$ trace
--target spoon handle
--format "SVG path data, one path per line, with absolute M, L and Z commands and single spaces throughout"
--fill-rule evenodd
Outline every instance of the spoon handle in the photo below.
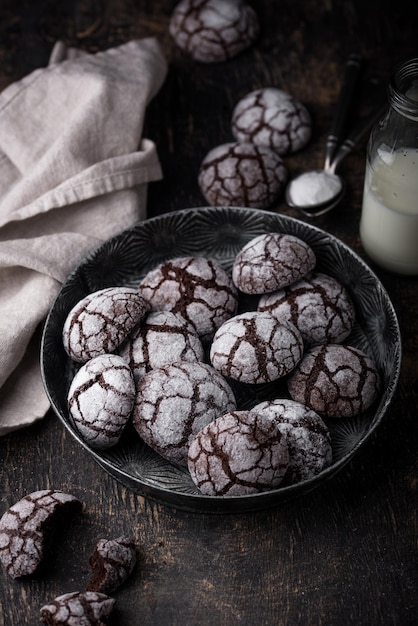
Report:
M 341 162 L 352 150 L 361 139 L 385 113 L 388 107 L 387 102 L 376 110 L 372 111 L 357 127 L 346 139 L 340 146 L 330 164 L 328 170 L 330 173 L 334 173 Z
M 356 54 L 351 54 L 346 63 L 343 82 L 335 111 L 333 120 L 331 130 L 327 138 L 325 157 L 325 169 L 329 168 L 336 148 L 342 138 L 349 109 L 351 104 L 360 70 L 361 64 L 361 58 Z

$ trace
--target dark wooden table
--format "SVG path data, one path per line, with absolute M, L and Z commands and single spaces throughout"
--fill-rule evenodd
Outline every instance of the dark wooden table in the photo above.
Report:
M 206 515 L 179 511 L 136 495 L 101 470 L 51 413 L 33 426 L 0 439 L 0 514 L 27 492 L 50 487 L 73 493 L 84 502 L 84 513 L 66 531 L 45 574 L 23 581 L 13 581 L 0 569 L 0 626 L 19 626 L 38 623 L 39 606 L 59 594 L 84 588 L 89 575 L 87 560 L 98 538 L 133 532 L 140 550 L 140 564 L 131 579 L 117 592 L 117 609 L 111 623 L 120 626 L 290 625 L 418 625 L 417 523 L 418 375 L 418 311 L 416 278 L 396 276 L 370 264 L 386 287 L 398 313 L 403 339 L 403 363 L 398 391 L 382 425 L 353 460 L 338 475 L 307 496 L 272 510 L 238 515 Z M 254 88 L 273 85 L 288 91 L 307 105 L 315 122 L 310 146 L 286 160 L 291 173 L 322 166 L 323 150 L 347 55 L 354 50 L 364 56 L 364 93 L 356 106 L 355 115 L 365 113 L 397 61 L 416 55 L 418 11 L 411 2 L 318 0 L 260 0 L 254 2 L 262 23 L 258 44 L 235 59 L 219 65 L 204 65 L 193 62 L 174 47 L 166 29 L 175 1 L 81 0 L 0 0 L 0 89 L 46 63 L 54 41 L 58 39 L 92 52 L 144 36 L 157 35 L 163 46 L 170 66 L 166 82 L 148 110 L 145 134 L 156 142 L 164 172 L 164 181 L 150 185 L 149 215 L 206 204 L 197 187 L 197 168 L 208 149 L 230 139 L 230 114 L 237 99 Z M 314 223 L 340 238 L 367 260 L 358 238 L 365 155 L 365 140 L 346 160 L 342 169 L 348 185 L 348 194 L 340 208 Z M 281 201 L 272 210 L 301 218 Z

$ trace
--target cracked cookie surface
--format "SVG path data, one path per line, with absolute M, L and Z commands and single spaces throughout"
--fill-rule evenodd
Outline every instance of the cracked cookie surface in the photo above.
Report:
M 370 357 L 360 350 L 354 347 L 337 344 L 328 344 L 315 347 L 306 352 L 303 358 L 289 377 L 287 383 L 289 393 L 292 399 L 308 406 L 321 415 L 328 417 L 351 417 L 363 412 L 373 404 L 377 397 L 381 387 L 381 378 L 374 363 Z
M 224 414 L 206 426 L 195 438 L 191 444 L 188 455 L 188 467 L 193 480 L 203 494 L 221 496 L 235 496 L 252 494 L 276 487 L 280 484 L 287 469 L 289 457 L 287 444 L 284 436 L 268 417 L 249 411 L 235 411 Z
M 256 384 L 270 382 L 286 375 L 293 370 L 302 357 L 303 353 L 303 341 L 300 333 L 294 325 L 286 321 L 282 321 L 267 312 L 257 312 L 253 311 L 240 314 L 225 322 L 217 332 L 213 340 L 210 351 L 210 359 L 213 367 L 223 375 L 242 382 Z
M 135 386 L 132 372 L 128 365 L 119 355 L 105 354 L 94 358 L 83 365 L 75 375 L 69 389 L 68 396 L 68 405 L 70 414 L 76 427 L 85 441 L 94 448 L 105 449 L 115 445 L 119 440 L 130 416 L 133 407 L 135 395 Z
M 105 626 L 105 621 L 110 615 L 113 610 L 116 600 L 104 594 L 90 591 L 84 592 L 72 592 L 58 596 L 40 609 L 40 621 L 48 626 Z
M 171 311 L 179 314 L 195 328 L 201 341 L 205 343 L 211 340 L 217 328 L 227 319 L 233 316 L 237 310 L 238 300 L 238 292 L 229 275 L 216 261 L 202 257 L 181 257 L 166 261 L 147 273 L 138 287 L 139 291 L 150 305 L 152 311 Z
M 66 518 L 81 511 L 82 505 L 78 499 L 70 494 L 48 489 L 30 493 L 14 504 L 4 513 L 0 520 L 0 560 L 11 577 L 17 578 L 35 573 L 44 562 L 48 549 L 54 524 L 65 515 Z
M 231 124 L 234 137 L 238 142 L 247 142 L 270 147 L 282 155 L 293 153 L 303 148 L 311 139 L 312 125 L 311 116 L 303 104 L 284 91 L 274 88 L 264 88 L 250 92 L 237 103 L 233 111 Z
M 170 18 L 169 31 L 176 44 L 193 58 L 198 61 L 206 63 L 220 62 L 235 56 L 252 44 L 259 35 L 259 23 L 257 15 L 253 8 L 243 0 L 230 0 L 226 2 L 222 0 L 182 0 L 175 8 Z
M 140 437 L 152 448 L 165 458 L 180 465 L 186 465 L 188 448 L 193 437 L 208 423 L 220 415 L 236 408 L 236 402 L 233 392 L 223 377 L 209 365 L 202 363 L 178 362 L 149 371 L 139 380 L 133 415 L 133 424 Z
M 89 294 L 73 307 L 66 318 L 63 329 L 63 344 L 67 353 L 73 360 L 83 363 L 101 354 L 113 352 L 122 342 L 133 328 L 142 320 L 149 308 L 147 303 L 136 290 L 126 287 L 110 287 Z
M 278 291 L 261 296 L 258 305 L 258 310 L 270 312 L 274 315 L 292 322 L 300 331 L 306 345 L 311 346 L 329 343 L 342 343 L 349 335 L 353 327 L 355 319 L 355 309 L 352 300 L 344 286 L 338 281 L 330 276 L 316 272 L 311 272 L 300 280 Z
M 264 209 L 271 207 L 281 194 L 287 179 L 287 169 L 278 153 L 265 146 L 259 146 L 249 143 L 230 142 L 217 146 L 208 152 L 200 166 L 198 176 L 198 183 L 201 191 L 206 200 L 213 206 L 219 205 L 248 207 Z
M 331 438 L 328 428 L 322 418 L 314 411 L 298 402 L 287 399 L 276 399 L 262 402 L 253 407 L 252 411 L 268 416 L 284 435 L 288 444 L 289 456 L 289 462 L 284 481 L 288 484 L 293 484 L 310 478 L 316 475 L 331 464 L 332 458 Z
M 247 294 L 262 294 L 274 292 L 295 282 L 304 276 L 315 267 L 316 261 L 315 253 L 310 246 L 296 236 L 280 233 L 265 233 L 254 238 L 245 245 L 238 253 L 235 258 L 232 270 L 232 279 L 238 289 Z
M 176 361 L 204 361 L 204 350 L 195 328 L 180 315 L 169 311 L 150 312 L 145 320 L 128 338 L 118 350 L 118 354 L 127 361 L 133 373 L 135 384 L 148 371 Z

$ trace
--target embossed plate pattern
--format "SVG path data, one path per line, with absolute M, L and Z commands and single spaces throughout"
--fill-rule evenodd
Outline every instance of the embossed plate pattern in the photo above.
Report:
M 381 422 L 395 391 L 399 376 L 401 356 L 401 342 L 398 322 L 391 302 L 381 283 L 365 263 L 348 247 L 336 238 L 317 228 L 292 218 L 261 210 L 231 207 L 203 207 L 176 211 L 144 221 L 108 240 L 84 259 L 63 285 L 45 323 L 41 353 L 41 366 L 44 385 L 54 411 L 73 436 L 93 457 L 100 466 L 125 485 L 140 494 L 182 509 L 216 513 L 241 512 L 272 507 L 310 491 L 340 470 L 355 454 Z M 139 439 L 132 427 L 128 427 L 118 445 L 106 451 L 95 451 L 84 442 L 71 422 L 67 407 L 67 392 L 77 366 L 66 356 L 61 338 L 64 321 L 71 307 L 87 294 L 102 288 L 118 285 L 136 286 L 145 273 L 162 261 L 173 257 L 197 255 L 215 258 L 226 270 L 230 270 L 236 253 L 247 241 L 264 232 L 283 232 L 300 237 L 313 248 L 317 257 L 317 269 L 334 277 L 344 284 L 353 298 L 356 307 L 357 321 L 352 333 L 346 342 L 363 350 L 375 360 L 383 379 L 382 393 L 375 405 L 363 415 L 351 419 L 327 420 L 333 443 L 333 464 L 317 476 L 301 483 L 253 495 L 220 498 L 201 495 L 193 484 L 187 470 L 176 467 L 156 454 Z M 235 389 L 240 407 L 248 407 L 268 397 L 279 397 L 286 393 L 283 381 L 263 386 L 237 385 Z M 254 307 L 254 300 L 243 298 L 241 309 Z

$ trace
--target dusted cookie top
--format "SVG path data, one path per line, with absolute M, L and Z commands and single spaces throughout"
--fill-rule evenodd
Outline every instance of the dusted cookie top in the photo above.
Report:
M 238 252 L 233 265 L 232 278 L 236 286 L 243 292 L 249 294 L 259 294 L 270 293 L 294 283 L 314 268 L 316 263 L 316 257 L 310 246 L 300 239 L 292 235 L 277 233 L 268 233 L 257 236 L 250 241 Z
M 280 484 L 287 469 L 289 457 L 285 438 L 268 417 L 248 411 L 236 411 L 225 414 L 206 426 L 191 443 L 188 456 L 188 467 L 193 480 L 203 494 L 221 496 L 240 496 L 259 492 L 276 487 Z
M 278 153 L 265 146 L 259 146 L 249 143 L 232 143 L 221 144 L 210 150 L 201 163 L 198 176 L 198 182 L 202 193 L 207 201 L 214 206 L 218 205 L 250 207 L 264 209 L 270 208 L 282 192 L 287 179 L 287 169 Z
M 353 327 L 355 319 L 355 311 L 353 303 L 347 291 L 342 284 L 335 279 L 324 274 L 312 272 L 301 279 L 297 282 L 271 294 L 261 296 L 258 306 L 259 311 L 268 311 L 282 319 L 290 321 L 299 329 L 306 344 L 311 346 L 327 343 L 342 343 L 349 335 Z
M 152 311 L 168 310 L 181 315 L 194 326 L 202 342 L 210 341 L 217 328 L 227 319 L 234 315 L 237 309 L 238 300 L 237 291 L 230 277 L 216 261 L 202 257 L 184 257 L 170 260 L 161 264 L 147 274 L 139 285 L 139 291 L 150 304 Z
M 310 115 L 305 106 L 284 91 L 274 88 L 264 88 L 253 91 L 242 98 L 235 106 L 232 117 L 232 132 L 236 140 L 240 142 L 248 142 L 269 147 L 282 155 L 295 152 L 305 146 L 311 138 L 312 123 Z
M 40 621 L 48 626 L 91 626 L 104 626 L 114 607 L 116 600 L 102 593 L 90 591 L 82 592 L 77 591 L 64 594 L 55 598 L 40 609 Z
M 255 406 L 251 410 L 269 417 L 286 438 L 289 451 L 289 463 L 285 478 L 286 484 L 293 484 L 310 478 L 316 475 L 331 464 L 332 458 L 331 438 L 328 428 L 320 416 L 312 410 L 300 403 L 287 399 L 276 399 L 262 402 Z
M 105 354 L 94 358 L 84 364 L 76 374 L 71 384 L 68 394 L 68 401 L 69 411 L 76 426 L 83 438 L 94 448 L 105 449 L 114 445 L 118 442 L 132 411 L 135 394 L 135 386 L 132 373 L 129 367 L 121 357 L 113 354 Z
M 195 328 L 180 315 L 170 311 L 150 312 L 142 324 L 136 328 L 119 349 L 119 353 L 128 363 L 132 371 L 136 383 L 148 371 L 176 361 L 204 361 L 204 350 Z
M 133 424 L 140 437 L 154 450 L 170 461 L 183 465 L 187 465 L 187 454 L 190 443 L 194 436 L 208 423 L 224 413 L 236 409 L 235 395 L 222 376 L 211 367 L 202 363 L 178 362 L 152 370 L 143 376 L 138 383 L 136 399 L 133 414 Z
M 381 380 L 378 372 L 371 358 L 358 349 L 351 346 L 346 346 L 329 344 L 315 347 L 308 351 L 288 379 L 288 388 L 291 398 L 308 406 L 325 417 L 350 417 L 363 412 L 376 400 L 381 386 Z
M 292 324 L 286 321 L 282 321 L 267 312 L 253 312 L 241 313 L 225 322 L 215 334 L 210 351 L 210 357 L 213 367 L 225 376 L 247 383 L 265 383 L 278 379 L 292 371 L 303 355 L 303 340 L 297 328 Z
M 149 308 L 147 303 L 137 290 L 125 287 L 111 287 L 91 293 L 74 306 L 67 316 L 63 329 L 63 344 L 68 355 L 74 360 L 82 363 L 101 354 L 114 352 L 135 326 L 143 319 Z
M 175 42 L 180 48 L 191 55 L 195 60 L 206 63 L 220 62 L 233 57 L 251 45 L 259 35 L 259 24 L 257 14 L 244 0 L 183 0 L 174 8 L 169 25 L 169 31 Z
M 53 536 L 54 525 L 59 517 L 67 519 L 82 510 L 82 504 L 76 497 L 63 492 L 49 489 L 31 492 L 14 504 L 3 514 L 0 520 L 0 561 L 10 576 L 16 578 L 33 574 L 44 564 L 46 555 Z

